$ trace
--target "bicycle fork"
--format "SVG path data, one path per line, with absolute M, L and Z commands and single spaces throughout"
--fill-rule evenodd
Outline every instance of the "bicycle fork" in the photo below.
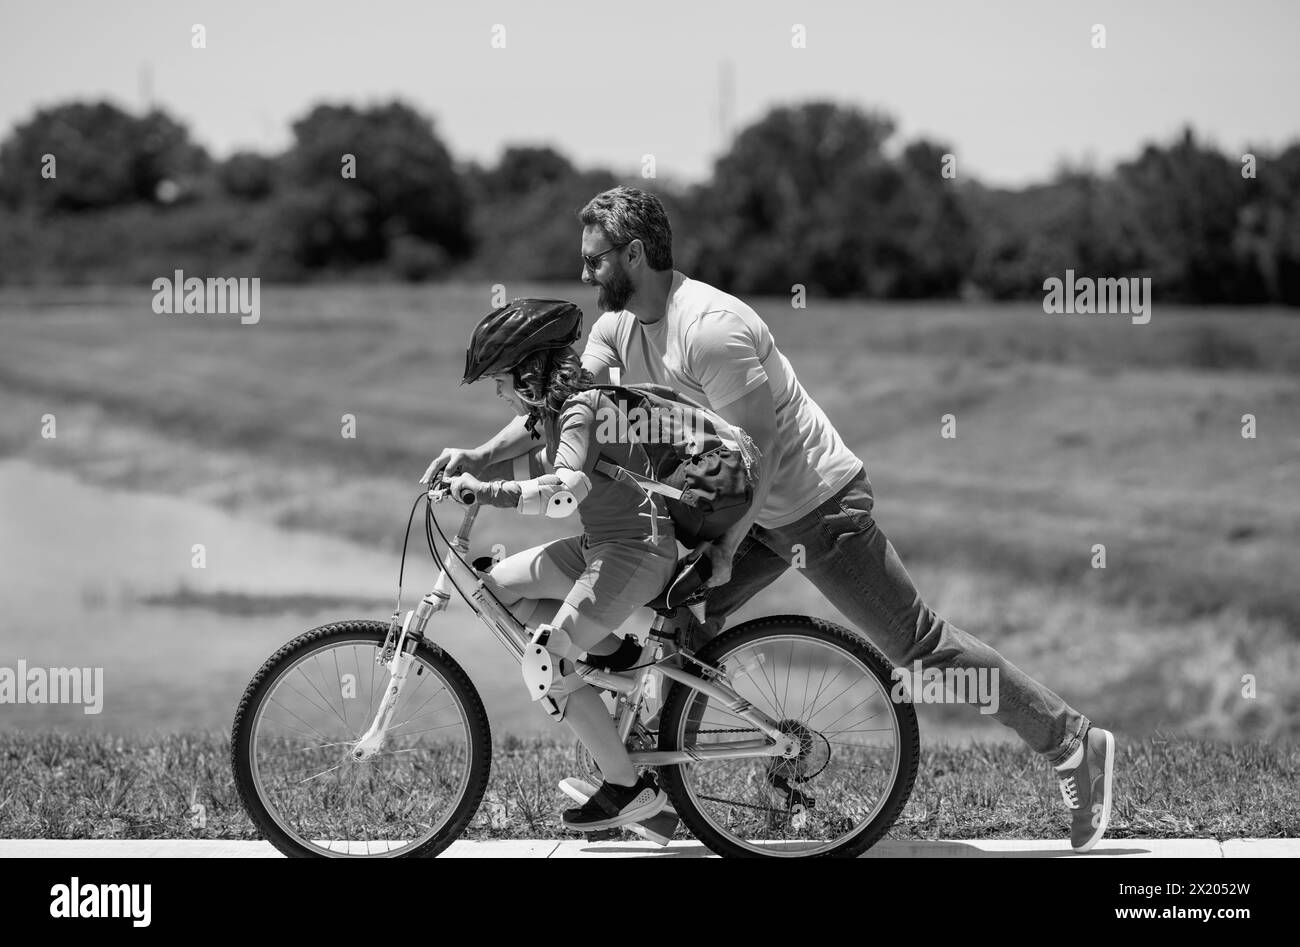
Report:
M 433 611 L 432 592 L 415 609 L 408 612 L 391 659 L 385 665 L 390 675 L 389 684 L 375 717 L 369 728 L 353 747 L 350 754 L 355 761 L 366 761 L 380 751 L 408 673 L 413 662 L 417 639 L 408 636 L 413 621 L 418 621 L 421 630 Z M 396 612 L 392 618 L 395 624 Z M 390 626 L 390 638 L 393 630 Z

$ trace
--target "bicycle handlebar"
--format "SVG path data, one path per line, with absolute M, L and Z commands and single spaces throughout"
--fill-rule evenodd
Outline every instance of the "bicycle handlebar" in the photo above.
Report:
M 429 488 L 428 495 L 434 502 L 438 502 L 450 495 L 450 482 L 445 479 L 440 478 L 438 482 Z M 460 494 L 458 499 L 463 505 L 470 506 L 476 502 L 476 495 L 471 490 L 463 490 Z

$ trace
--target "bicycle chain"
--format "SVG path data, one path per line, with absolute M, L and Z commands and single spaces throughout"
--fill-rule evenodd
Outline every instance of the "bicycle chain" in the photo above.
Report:
M 772 814 L 785 815 L 785 810 L 745 803 L 733 800 L 709 796 L 700 796 L 699 798 L 708 801 L 714 801 L 734 806 L 754 809 Z
M 786 814 L 785 810 L 745 803 L 734 800 L 710 796 L 699 796 L 706 801 L 714 801 L 729 805 L 753 809 L 771 814 L 782 815 Z M 696 732 L 701 734 L 710 733 L 724 733 L 761 732 L 756 728 L 732 728 L 728 729 L 701 730 Z

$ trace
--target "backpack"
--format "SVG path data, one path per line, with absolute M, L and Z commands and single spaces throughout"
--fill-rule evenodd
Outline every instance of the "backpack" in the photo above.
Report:
M 677 539 L 688 547 L 717 539 L 746 514 L 753 502 L 757 455 L 745 432 L 709 409 L 666 386 L 651 384 L 593 386 L 610 397 L 618 410 L 612 418 L 598 413 L 597 441 L 639 444 L 645 453 L 646 467 L 641 471 L 627 470 L 600 454 L 595 470 L 638 488 L 653 505 L 657 495 L 673 521 Z M 652 540 L 658 540 L 652 515 Z M 611 422 L 617 427 L 613 433 L 607 430 Z

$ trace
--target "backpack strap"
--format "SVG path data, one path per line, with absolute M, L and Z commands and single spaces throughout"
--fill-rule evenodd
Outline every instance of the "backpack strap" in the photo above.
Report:
M 664 484 L 656 480 L 634 472 L 607 459 L 604 454 L 600 454 L 594 468 L 614 480 L 626 482 L 646 492 L 658 493 L 676 500 L 681 500 L 684 491 Z M 635 396 L 640 393 L 620 385 L 601 385 L 592 387 L 604 393 L 614 393 Z M 637 443 L 649 463 L 649 458 L 644 445 Z
M 604 385 L 593 385 L 590 390 L 596 390 L 608 394 L 610 393 L 621 394 L 625 396 L 630 394 L 634 395 L 639 394 L 634 391 L 630 391 L 627 387 L 616 384 L 606 384 Z
M 650 544 L 657 545 L 659 540 L 658 519 L 661 515 L 671 518 L 669 514 L 660 512 L 656 507 L 652 494 L 657 493 L 679 500 L 684 496 L 682 491 L 663 484 L 657 481 L 634 473 L 607 460 L 602 455 L 593 468 L 616 481 L 621 481 L 630 485 L 641 492 L 645 499 L 644 503 L 649 505 L 650 512 L 638 514 L 647 517 L 650 521 Z
M 644 491 L 657 493 L 676 500 L 681 500 L 683 496 L 683 491 L 635 473 L 607 460 L 603 456 L 595 463 L 595 469 L 615 480 L 629 481 Z

